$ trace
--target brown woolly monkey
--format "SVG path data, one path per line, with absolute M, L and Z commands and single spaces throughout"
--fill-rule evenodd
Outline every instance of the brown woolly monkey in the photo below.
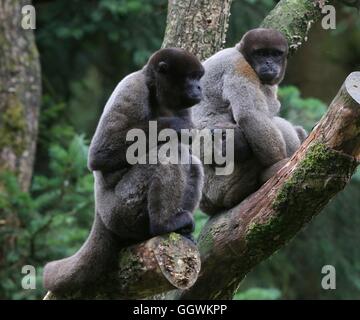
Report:
M 208 214 L 214 214 L 222 210 L 231 208 L 237 204 L 260 187 L 265 181 L 278 171 L 298 148 L 307 135 L 303 128 L 294 126 L 289 122 L 278 116 L 280 104 L 277 98 L 277 85 L 282 81 L 286 69 L 288 50 L 287 39 L 277 30 L 259 28 L 247 32 L 235 47 L 222 50 L 206 60 L 203 64 L 206 72 L 202 80 L 204 99 L 192 109 L 193 122 L 198 129 L 233 129 L 235 134 L 234 149 L 234 170 L 232 174 L 225 176 L 216 175 L 214 165 L 204 165 L 205 176 L 203 192 L 200 208 Z
M 184 164 L 141 164 L 129 165 L 126 155 L 129 144 L 126 137 L 130 129 L 142 129 L 147 135 L 150 120 L 157 121 L 158 130 L 169 128 L 179 133 L 181 129 L 191 128 L 192 124 L 188 108 L 199 102 L 202 96 L 200 80 L 204 73 L 204 68 L 195 56 L 181 49 L 171 48 L 160 50 L 151 56 L 144 68 L 125 77 L 117 86 L 106 104 L 90 146 L 88 164 L 90 170 L 94 172 L 95 182 L 95 218 L 89 237 L 77 253 L 68 258 L 48 263 L 44 270 L 44 285 L 46 289 L 59 294 L 92 288 L 96 279 L 103 274 L 117 269 L 118 249 L 163 233 L 177 232 L 190 238 L 194 227 L 193 213 L 200 200 L 203 181 L 203 169 L 199 159 L 190 154 L 188 146 L 180 144 L 179 149 L 188 161 Z M 159 143 L 155 148 L 161 148 Z

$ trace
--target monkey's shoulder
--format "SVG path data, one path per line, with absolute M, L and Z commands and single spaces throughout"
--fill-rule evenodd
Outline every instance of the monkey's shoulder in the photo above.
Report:
M 203 64 L 206 70 L 210 69 L 219 65 L 224 66 L 226 69 L 229 64 L 230 64 L 236 60 L 241 54 L 239 51 L 234 48 L 228 48 L 221 50 L 205 60 Z
M 145 75 L 143 71 L 144 70 L 140 70 L 130 74 L 121 80 L 116 87 L 110 97 L 105 106 L 104 110 L 104 114 L 111 113 L 116 113 L 123 114 L 130 118 L 139 118 L 139 120 L 149 113 L 148 107 L 148 90 L 145 79 Z
M 259 88 L 260 86 L 260 81 L 255 71 L 242 55 L 239 57 L 234 65 L 234 73 L 239 76 L 246 82 L 251 83 L 255 88 Z

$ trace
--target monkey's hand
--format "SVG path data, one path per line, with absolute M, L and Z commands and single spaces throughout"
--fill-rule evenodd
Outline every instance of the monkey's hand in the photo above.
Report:
M 191 233 L 184 234 L 180 233 L 181 235 L 188 239 L 193 243 L 196 245 L 197 243 L 196 239 L 194 237 Z
M 238 122 L 239 126 L 243 129 L 246 139 L 249 144 L 251 149 L 258 160 L 266 167 L 268 167 L 286 158 L 286 144 L 281 132 L 272 120 L 263 112 L 256 111 L 254 112 L 247 112 L 239 117 Z
M 267 168 L 261 173 L 260 180 L 261 185 L 263 184 L 273 176 L 288 162 L 289 158 L 286 158 L 282 160 Z
M 301 143 L 307 138 L 308 134 L 307 132 L 303 127 L 299 126 L 294 126 L 294 127 L 301 142 Z
M 177 132 L 177 133 L 180 138 L 181 130 L 185 129 L 189 130 L 193 128 L 193 126 L 191 122 L 181 117 L 161 117 L 157 119 L 156 118 L 158 128 L 158 132 L 164 129 L 171 129 Z
M 277 127 L 269 115 L 269 111 L 265 97 L 257 87 L 243 77 L 232 75 L 224 78 L 224 88 L 223 95 L 230 105 L 233 118 L 238 126 L 243 130 L 246 140 L 249 144 L 252 151 L 261 164 L 266 167 L 270 166 L 286 157 L 286 144 L 281 132 Z

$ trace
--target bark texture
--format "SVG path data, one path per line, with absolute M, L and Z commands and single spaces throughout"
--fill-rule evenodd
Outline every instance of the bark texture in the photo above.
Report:
M 312 25 L 322 17 L 321 10 L 324 5 L 333 2 L 328 0 L 281 0 L 263 21 L 260 27 L 269 28 L 273 28 L 279 30 L 284 34 L 288 41 L 291 53 L 295 52 L 308 38 L 308 33 Z
M 0 172 L 6 170 L 13 172 L 18 176 L 18 180 L 23 191 L 28 190 L 31 181 L 38 125 L 38 118 L 41 94 L 41 81 L 39 57 L 35 42 L 33 30 L 24 30 L 21 25 L 22 15 L 21 10 L 23 6 L 31 3 L 31 1 L 0 0 Z
M 49 291 L 43 300 L 72 299 L 140 299 L 151 296 L 174 289 L 186 289 L 192 286 L 196 280 L 200 269 L 200 255 L 195 245 L 189 240 L 175 233 L 169 235 L 156 237 L 138 245 L 124 249 L 119 254 L 119 265 L 117 271 L 99 278 L 96 285 L 96 290 L 91 290 L 88 292 L 80 292 L 67 296 L 57 296 Z
M 187 50 L 196 55 L 200 60 L 204 60 L 223 48 L 228 27 L 228 22 L 232 0 L 169 0 L 167 21 L 167 25 L 164 39 L 162 47 L 179 47 Z

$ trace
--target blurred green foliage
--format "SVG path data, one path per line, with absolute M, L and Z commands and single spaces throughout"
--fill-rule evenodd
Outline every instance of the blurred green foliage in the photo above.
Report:
M 31 193 L 21 192 L 14 175 L 7 173 L 2 173 L 0 178 L 5 187 L 0 193 L 0 209 L 1 217 L 5 218 L 12 217 L 13 224 L 5 225 L 0 228 L 0 243 L 7 243 L 3 257 L 4 263 L 0 269 L 0 298 L 27 299 L 41 298 L 43 294 L 42 285 L 42 269 L 46 261 L 68 256 L 78 250 L 87 235 L 92 222 L 94 204 L 93 193 L 93 175 L 89 173 L 86 167 L 88 148 L 83 136 L 74 134 L 66 143 L 61 143 L 61 139 L 53 141 L 49 148 L 49 172 L 48 176 L 40 175 L 34 175 Z M 22 290 L 20 285 L 22 276 L 21 271 L 22 266 L 26 264 L 36 266 L 37 276 L 37 290 Z M 69 134 L 65 131 L 65 135 L 69 139 Z
M 49 93 L 56 101 L 67 104 L 68 111 L 72 110 L 71 117 L 67 115 L 69 122 L 81 132 L 85 132 L 91 135 L 95 127 L 103 105 L 118 81 L 127 74 L 143 66 L 152 52 L 156 50 L 161 46 L 166 20 L 167 0 L 102 0 L 96 1 L 80 0 L 70 1 L 56 0 L 37 6 L 37 39 L 43 70 L 43 82 L 45 92 Z
M 89 232 L 94 212 L 93 177 L 86 168 L 87 148 L 105 102 L 118 81 L 126 75 L 140 68 L 151 54 L 160 47 L 165 29 L 167 0 L 75 0 L 71 1 L 56 0 L 37 4 L 37 26 L 36 35 L 42 64 L 43 96 L 34 176 L 31 190 L 27 193 L 21 192 L 13 176 L 3 172 L 0 178 L 6 187 L 0 191 L 0 222 L 5 217 L 14 217 L 11 225 L 0 225 L 0 243 L 8 243 L 5 252 L 0 252 L 0 299 L 40 299 L 44 293 L 41 280 L 43 266 L 48 261 L 68 256 L 78 250 Z M 360 240 L 358 231 L 360 200 L 360 178 L 355 178 L 351 184 L 303 231 L 287 246 L 257 267 L 248 275 L 234 299 L 357 298 L 360 293 L 360 256 L 356 245 Z M 302 98 L 297 88 L 292 85 L 279 89 L 279 96 L 282 102 L 282 116 L 310 131 L 326 110 L 326 106 L 317 99 Z M 258 25 L 277 2 L 272 0 L 234 0 L 228 33 L 227 46 L 234 45 L 245 31 Z M 335 265 L 337 272 L 337 290 L 327 291 L 321 289 L 321 267 L 326 264 Z M 37 290 L 23 290 L 21 286 L 21 267 L 26 264 L 35 265 L 37 272 Z M 207 221 L 207 216 L 197 210 L 196 215 L 196 236 Z M 341 23 L 337 31 L 344 34 L 350 25 L 358 24 L 359 20 L 354 18 Z M 360 45 L 340 59 L 350 61 L 357 59 Z
M 234 296 L 234 300 L 276 300 L 280 298 L 281 298 L 281 291 L 275 288 L 271 288 L 267 289 L 253 287 L 243 292 L 239 292 Z
M 281 116 L 287 119 L 291 122 L 295 124 L 300 124 L 309 132 L 311 131 L 314 125 L 322 116 L 326 111 L 327 107 L 324 103 L 317 99 L 311 98 L 301 98 L 299 89 L 293 86 L 287 86 L 279 89 L 278 96 L 280 100 L 282 105 L 281 110 Z

